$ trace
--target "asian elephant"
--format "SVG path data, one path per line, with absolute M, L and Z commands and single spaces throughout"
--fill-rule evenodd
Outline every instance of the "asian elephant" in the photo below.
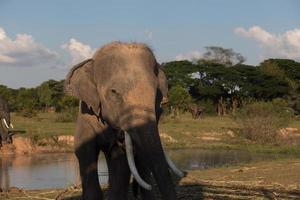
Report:
M 109 184 L 108 199 L 113 200 L 126 200 L 131 174 L 140 186 L 142 199 L 155 199 L 154 195 L 151 190 L 153 186 L 151 182 L 153 175 L 164 200 L 176 200 L 176 194 L 169 170 L 170 168 L 182 178 L 185 174 L 177 169 L 173 163 L 164 152 L 159 136 L 158 123 L 161 112 L 161 104 L 167 103 L 167 83 L 165 75 L 157 62 L 151 49 L 144 44 L 136 43 L 113 42 L 104 46 L 96 51 L 92 58 L 83 61 L 72 68 L 66 78 L 65 83 L 65 89 L 68 94 L 76 97 L 80 100 L 79 113 L 76 124 L 75 143 L 75 153 L 79 162 L 80 172 L 83 191 L 81 196 L 85 200 L 104 199 L 99 183 L 97 169 L 97 163 L 99 152 L 104 152 L 108 167 L 109 175 Z
M 0 97 L 0 147 L 2 146 L 2 142 L 5 143 L 10 143 L 12 142 L 12 138 L 10 132 L 13 127 L 13 124 L 11 123 L 9 106 L 8 107 L 8 103 L 4 98 Z

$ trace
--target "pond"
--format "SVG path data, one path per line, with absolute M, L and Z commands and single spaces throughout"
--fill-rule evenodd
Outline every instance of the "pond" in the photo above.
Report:
M 5 189 L 13 186 L 26 189 L 63 188 L 80 182 L 80 178 L 78 172 L 78 165 L 74 154 L 68 153 L 63 153 L 55 154 L 41 154 L 22 156 L 5 156 L 0 157 L 0 187 Z M 252 154 L 246 151 L 232 150 L 211 150 L 189 149 L 183 149 L 179 150 L 169 150 L 169 155 L 179 168 L 184 170 L 214 168 L 214 167 L 235 165 L 241 163 L 245 163 L 269 159 L 276 159 L 281 158 L 284 156 L 265 154 Z M 107 183 L 108 179 L 107 172 L 107 168 L 103 154 L 100 154 L 99 164 L 98 162 L 99 179 L 101 183 Z

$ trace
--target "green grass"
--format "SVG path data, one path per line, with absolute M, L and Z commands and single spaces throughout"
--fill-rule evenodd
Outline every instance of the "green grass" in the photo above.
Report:
M 297 145 L 263 145 L 250 142 L 235 134 L 239 128 L 238 124 L 229 116 L 224 117 L 210 116 L 206 116 L 202 119 L 193 120 L 189 113 L 178 116 L 180 117 L 174 119 L 168 116 L 162 117 L 159 127 L 163 143 L 168 148 L 189 148 L 218 149 L 243 149 L 257 153 L 270 153 L 293 154 L 300 154 L 300 143 Z M 57 117 L 60 115 L 56 113 L 38 113 L 37 117 L 29 118 L 22 117 L 13 113 L 12 116 L 12 121 L 15 125 L 15 129 L 22 130 L 26 130 L 26 134 L 23 134 L 22 136 L 41 139 L 42 138 L 60 135 L 73 135 L 75 130 L 75 122 L 57 122 Z M 294 119 L 289 125 L 289 127 L 298 128 L 300 131 L 300 120 Z
M 178 118 L 174 119 L 168 116 L 162 118 L 161 120 L 160 127 L 166 131 L 171 134 L 178 132 L 190 131 L 191 132 L 222 132 L 237 128 L 238 128 L 238 126 L 233 119 L 228 116 L 228 117 L 207 116 L 202 119 L 192 119 L 189 113 L 181 114 Z
M 25 130 L 26 134 L 23 135 L 26 136 L 30 136 L 37 135 L 41 137 L 48 137 L 58 135 L 72 135 L 74 134 L 75 126 L 75 122 L 70 122 L 64 123 L 60 122 L 56 122 L 56 119 L 58 115 L 57 113 L 38 113 L 36 117 L 31 118 L 27 118 L 19 116 L 18 115 L 13 113 L 12 116 L 12 121 L 14 125 L 16 130 Z

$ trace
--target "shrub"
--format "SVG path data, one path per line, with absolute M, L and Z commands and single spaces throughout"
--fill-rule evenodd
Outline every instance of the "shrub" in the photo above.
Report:
M 188 110 L 188 105 L 192 102 L 192 98 L 188 92 L 187 90 L 182 87 L 178 85 L 176 85 L 171 88 L 169 92 L 169 103 L 168 105 L 173 107 L 174 109 L 178 109 L 178 110 L 183 112 Z
M 241 109 L 239 111 L 236 116 L 236 120 L 240 126 L 242 135 L 248 139 L 257 142 L 262 143 L 266 143 L 275 142 L 276 140 L 279 128 L 286 126 L 289 122 L 291 118 L 292 114 L 286 109 L 285 104 L 281 101 L 276 100 L 272 102 L 257 102 L 250 104 L 246 105 Z

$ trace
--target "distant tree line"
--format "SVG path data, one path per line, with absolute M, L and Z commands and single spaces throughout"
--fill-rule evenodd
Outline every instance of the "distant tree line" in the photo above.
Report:
M 205 107 L 206 111 L 214 112 L 220 115 L 225 115 L 229 113 L 235 113 L 238 108 L 242 107 L 247 103 L 259 101 L 271 101 L 279 98 L 286 103 L 287 107 L 296 114 L 300 114 L 300 63 L 289 59 L 269 59 L 265 60 L 257 66 L 247 65 L 243 64 L 245 58 L 240 54 L 235 52 L 231 49 L 224 49 L 220 47 L 207 47 L 207 51 L 202 59 L 190 61 L 174 61 L 163 64 L 165 70 L 169 81 L 169 90 L 170 97 L 169 108 L 185 111 L 191 102 L 195 102 Z
M 264 61 L 257 66 L 247 65 L 243 64 L 246 59 L 240 54 L 235 52 L 231 49 L 225 49 L 221 47 L 207 47 L 205 52 L 203 58 L 190 61 L 173 61 L 162 64 L 166 73 L 169 83 L 169 103 L 166 108 L 169 110 L 186 111 L 190 103 L 195 103 L 199 104 L 205 108 L 206 112 L 211 112 L 220 115 L 225 115 L 229 113 L 235 113 L 237 109 L 250 102 L 259 101 L 271 101 L 279 98 L 287 103 L 287 106 L 297 114 L 300 114 L 300 63 L 289 59 L 268 59 Z M 34 88 L 26 88 L 12 89 L 0 84 L 0 95 L 9 101 L 11 110 L 17 112 L 42 110 L 47 111 L 52 110 L 58 112 L 72 109 L 78 106 L 78 100 L 64 94 L 64 81 L 49 80 Z
M 3 98 L 7 99 L 10 105 L 10 109 L 15 112 L 29 112 L 41 110 L 46 111 L 54 111 L 58 112 L 62 111 L 78 106 L 78 100 L 72 97 L 65 95 L 64 90 L 64 81 L 49 80 L 44 82 L 40 85 L 34 88 L 26 88 L 12 89 L 0 84 L 0 94 Z

